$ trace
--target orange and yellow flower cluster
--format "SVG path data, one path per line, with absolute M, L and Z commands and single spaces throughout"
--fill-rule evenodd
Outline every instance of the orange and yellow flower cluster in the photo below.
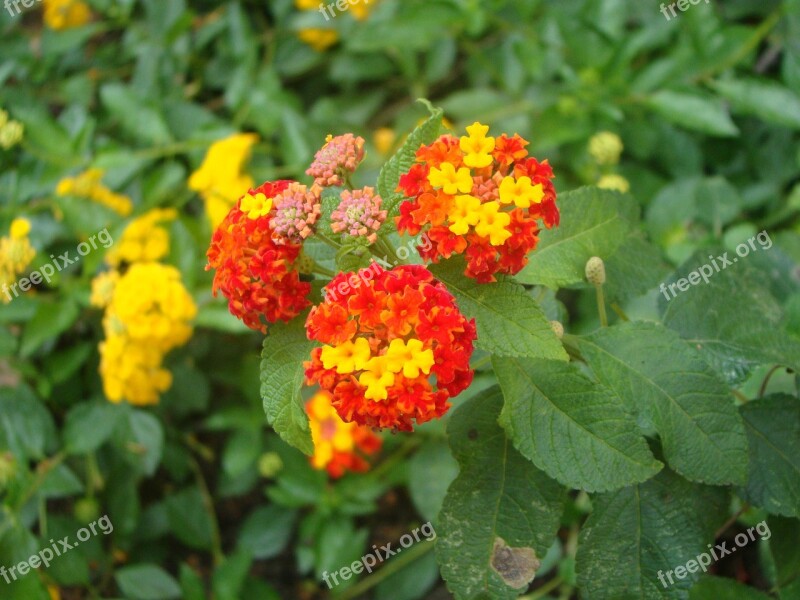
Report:
M 325 345 L 312 351 L 311 360 L 306 363 L 306 381 L 308 385 L 316 384 L 332 394 L 333 404 L 343 421 L 374 427 L 411 431 L 414 423 L 420 424 L 443 415 L 449 408 L 449 399 L 464 390 L 472 381 L 473 373 L 469 365 L 476 333 L 474 320 L 468 320 L 460 313 L 450 292 L 423 266 L 409 265 L 379 271 L 360 278 L 363 282 L 347 296 L 329 295 L 325 301 L 311 310 L 306 323 L 307 336 Z M 332 290 L 354 278 L 352 273 L 340 273 L 325 289 Z
M 311 305 L 307 297 L 311 289 L 310 283 L 301 281 L 296 263 L 303 247 L 293 238 L 279 238 L 273 224 L 275 198 L 283 194 L 290 199 L 300 196 L 306 200 L 306 194 L 290 181 L 283 180 L 273 183 L 267 182 L 245 194 L 229 212 L 215 232 L 207 254 L 209 261 L 206 270 L 216 269 L 213 285 L 214 294 L 221 292 L 229 300 L 229 311 L 251 328 L 266 333 L 266 324 L 290 320 Z M 307 208 L 318 215 L 318 207 L 306 207 L 302 202 L 292 219 L 285 218 L 286 223 L 303 221 L 307 227 L 310 217 L 300 213 Z M 304 231 L 295 228 L 290 232 L 302 238 Z
M 337 413 L 331 402 L 332 398 L 329 393 L 320 390 L 305 404 L 314 446 L 314 453 L 310 460 L 313 467 L 320 470 L 325 469 L 332 478 L 339 478 L 347 472 L 364 472 L 368 470 L 369 464 L 366 459 L 380 450 L 383 441 L 370 428 L 343 421 Z
M 540 162 L 527 154 L 528 142 L 518 135 L 494 137 L 488 136 L 489 127 L 477 122 L 467 128 L 467 135 L 460 138 L 445 134 L 430 145 L 423 146 L 416 152 L 416 163 L 402 176 L 398 188 L 410 199 L 402 203 L 397 221 L 398 231 L 416 235 L 425 230 L 432 244 L 419 250 L 424 259 L 435 262 L 456 254 L 464 254 L 467 262 L 466 274 L 481 282 L 492 282 L 495 274 L 516 274 L 526 265 L 528 255 L 537 245 L 541 222 L 548 228 L 558 225 L 559 219 L 552 170 L 547 161 Z

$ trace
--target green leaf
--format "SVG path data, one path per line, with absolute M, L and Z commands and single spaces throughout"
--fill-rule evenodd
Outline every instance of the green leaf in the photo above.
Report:
M 261 369 L 261 393 L 268 422 L 285 441 L 308 455 L 313 454 L 313 444 L 301 394 L 304 378 L 303 361 L 308 360 L 316 343 L 307 339 L 304 326 L 306 316 L 305 312 L 287 324 L 279 323 L 270 326 L 269 333 L 264 342 Z
M 439 570 L 434 553 L 428 553 L 388 576 L 376 586 L 374 600 L 420 600 L 431 597 L 427 595 L 439 581 Z
M 724 489 L 690 483 L 665 468 L 660 474 L 645 483 L 627 487 L 612 493 L 600 495 L 592 499 L 593 511 L 581 530 L 576 558 L 578 581 L 581 596 L 595 600 L 612 600 L 674 598 L 685 598 L 687 590 L 699 574 L 691 573 L 681 580 L 674 577 L 671 585 L 666 573 L 686 564 L 708 549 L 707 545 L 713 541 L 715 529 L 727 514 L 727 495 Z M 664 578 L 665 585 L 659 580 L 659 572 Z
M 440 510 L 449 486 L 458 474 L 458 464 L 453 458 L 447 445 L 443 442 L 435 441 L 424 445 L 411 459 L 408 463 L 408 491 L 414 505 L 422 517 L 429 521 L 435 521 Z
M 168 573 L 156 565 L 146 564 L 139 564 L 121 568 L 115 572 L 115 579 L 123 595 L 131 600 L 165 600 L 181 597 L 181 590 L 176 580 Z
M 296 510 L 275 505 L 271 505 L 257 509 L 247 517 L 242 526 L 238 540 L 238 547 L 249 552 L 256 559 L 262 560 L 275 557 L 283 551 L 288 543 L 293 530 L 297 515 Z
M 46 407 L 26 385 L 22 384 L 15 388 L 0 388 L 0 450 L 8 450 L 21 460 L 30 459 L 43 459 L 49 446 L 57 437 L 55 425 L 52 416 Z
M 20 355 L 24 358 L 29 357 L 47 342 L 57 337 L 71 326 L 77 319 L 79 315 L 78 305 L 70 300 L 66 299 L 57 303 L 44 302 L 38 305 L 35 315 L 25 327 L 20 347 Z
M 705 97 L 687 93 L 664 90 L 655 93 L 646 100 L 647 106 L 670 122 L 685 128 L 714 136 L 725 137 L 736 137 L 740 132 L 724 108 L 722 102 Z
M 213 575 L 212 581 L 213 597 L 218 600 L 239 600 L 241 597 L 241 592 L 252 564 L 252 558 L 249 553 L 240 551 L 232 555 L 226 556 L 223 563 L 217 567 Z
M 635 419 L 627 412 L 621 400 L 609 390 L 587 378 L 575 365 L 558 361 L 505 358 L 493 360 L 494 368 L 506 399 L 506 404 L 501 417 L 501 423 L 520 452 L 552 477 L 569 487 L 593 491 L 607 491 L 643 481 L 655 475 L 663 467 L 652 455 L 644 439 L 637 431 Z
M 450 487 L 439 516 L 436 551 L 442 574 L 450 591 L 460 600 L 476 598 L 514 599 L 534 576 L 540 559 L 552 544 L 559 526 L 566 491 L 516 451 L 497 422 L 503 403 L 501 391 L 495 387 L 483 395 L 466 401 L 454 413 L 448 425 L 448 436 L 453 453 L 460 465 L 460 473 Z M 518 558 L 516 574 L 506 569 L 513 558 Z
M 770 513 L 790 517 L 800 517 L 800 401 L 792 396 L 781 394 L 749 402 L 739 408 L 746 427 L 750 454 L 748 479 L 741 496 L 753 504 L 766 510 Z
M 205 504 L 203 496 L 198 488 L 193 487 L 168 496 L 165 501 L 167 515 L 171 529 L 179 540 L 188 546 L 200 550 L 206 550 L 211 547 L 213 526 Z
M 377 188 L 379 194 L 383 200 L 382 208 L 388 211 L 387 223 L 393 223 L 393 217 L 397 215 L 399 205 L 404 198 L 402 194 L 396 192 L 401 175 L 407 172 L 415 162 L 417 151 L 421 145 L 430 144 L 438 138 L 442 128 L 443 112 L 441 108 L 433 108 L 428 101 L 423 101 L 431 113 L 430 117 L 410 134 L 404 143 L 382 168 L 378 177 Z
M 708 575 L 704 575 L 691 589 L 689 595 L 689 600 L 716 600 L 728 598 L 734 598 L 737 600 L 770 600 L 772 596 L 731 579 Z
M 151 145 L 163 145 L 172 141 L 172 137 L 163 115 L 148 102 L 137 94 L 130 88 L 117 83 L 109 83 L 100 88 L 100 97 L 104 106 L 119 123 L 125 132 L 138 140 Z
M 683 265 L 669 281 L 659 297 L 659 305 L 665 325 L 679 332 L 682 337 L 702 352 L 703 356 L 730 383 L 741 381 L 752 367 L 761 364 L 781 364 L 800 371 L 800 341 L 786 334 L 781 325 L 782 311 L 780 305 L 770 294 L 768 282 L 763 274 L 746 264 L 730 252 L 724 253 L 727 258 L 738 262 L 723 268 L 723 261 L 715 258 L 724 254 L 715 247 L 697 253 Z M 721 268 L 719 272 L 714 271 L 705 284 L 701 278 L 699 283 L 681 292 L 674 282 L 684 278 L 688 281 L 688 276 L 702 266 L 715 264 Z M 669 290 L 670 284 L 676 293 L 674 297 Z
M 797 542 L 800 537 L 800 520 L 774 516 L 770 516 L 766 523 L 769 532 L 769 549 L 775 568 L 774 584 L 781 590 L 781 598 L 796 598 L 800 596 L 790 594 L 800 592 L 800 546 Z
M 551 288 L 557 288 L 585 281 L 585 265 L 589 258 L 596 255 L 605 260 L 611 257 L 624 241 L 639 217 L 638 203 L 630 196 L 593 187 L 586 187 L 560 195 L 558 203 L 561 214 L 561 223 L 559 227 L 542 231 L 537 249 L 529 256 L 529 262 L 515 278 L 522 283 L 544 285 Z
M 796 130 L 800 128 L 800 96 L 782 85 L 772 82 L 749 79 L 745 80 L 715 81 L 710 83 L 711 87 L 731 102 L 735 111 L 756 116 L 766 122 Z
M 430 267 L 431 272 L 446 285 L 449 291 L 455 296 L 459 308 L 467 318 L 475 318 L 477 326 L 477 347 L 499 356 L 524 356 L 567 360 L 567 354 L 553 330 L 542 309 L 523 287 L 509 280 L 484 284 L 463 275 L 463 262 L 459 260 L 450 260 Z
M 164 444 L 164 430 L 161 423 L 157 417 L 143 410 L 133 409 L 128 416 L 128 425 L 130 429 L 132 441 L 136 444 L 137 450 L 135 454 L 138 461 L 141 465 L 142 471 L 146 476 L 153 476 L 161 461 Z
M 607 278 L 604 288 L 607 298 L 622 301 L 637 297 L 655 287 L 668 275 L 670 270 L 667 266 L 658 247 L 647 241 L 639 234 L 632 234 L 625 238 L 621 245 L 605 263 Z
M 626 404 L 627 410 L 637 415 L 645 431 L 655 429 L 660 435 L 666 460 L 674 470 L 692 481 L 720 485 L 745 482 L 747 460 L 747 442 L 742 421 L 738 414 L 729 391 L 698 353 L 675 333 L 659 325 L 641 322 L 631 322 L 599 331 L 579 341 L 582 354 L 600 381 L 615 392 Z
M 73 454 L 87 454 L 96 450 L 112 436 L 123 414 L 121 407 L 102 401 L 80 403 L 72 408 L 67 415 L 64 430 L 64 445 L 67 452 Z

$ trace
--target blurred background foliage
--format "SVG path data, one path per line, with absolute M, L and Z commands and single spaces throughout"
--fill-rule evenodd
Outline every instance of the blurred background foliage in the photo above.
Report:
M 668 21 L 651 0 L 376 0 L 368 10 L 344 12 L 327 21 L 314 4 L 284 0 L 87 0 L 87 12 L 43 20 L 41 4 L 0 16 L 0 105 L 13 123 L 0 152 L 0 233 L 8 232 L 14 218 L 25 217 L 36 254 L 27 273 L 107 227 L 117 243 L 130 220 L 156 207 L 178 211 L 165 225 L 170 245 L 162 261 L 177 268 L 198 309 L 192 338 L 166 358 L 173 382 L 154 408 L 108 403 L 98 371 L 103 314 L 90 305 L 90 282 L 104 267 L 101 249 L 0 308 L 0 484 L 0 563 L 9 566 L 106 513 L 116 528 L 55 561 L 50 569 L 0 587 L 2 598 L 174 598 L 261 599 L 326 597 L 320 577 L 359 558 L 373 544 L 387 543 L 435 516 L 458 468 L 445 441 L 443 421 L 426 425 L 414 436 L 385 436 L 383 450 L 371 472 L 332 481 L 266 427 L 259 391 L 260 336 L 244 328 L 211 293 L 211 276 L 203 270 L 211 228 L 203 201 L 187 184 L 213 142 L 242 131 L 258 135 L 246 170 L 255 181 L 302 177 L 306 167 L 328 133 L 354 132 L 368 139 L 368 158 L 357 175 L 358 184 L 372 186 L 382 163 L 427 112 L 414 100 L 428 97 L 458 129 L 478 119 L 500 132 L 518 132 L 532 141 L 531 154 L 554 164 L 559 191 L 604 180 L 607 187 L 629 188 L 643 211 L 644 232 L 626 244 L 618 269 L 630 284 L 617 299 L 631 316 L 657 316 L 657 285 L 672 268 L 711 243 L 731 248 L 762 229 L 770 231 L 776 248 L 748 259 L 784 311 L 789 331 L 800 335 L 800 142 L 800 0 L 727 0 L 696 5 Z M 422 544 L 371 577 L 348 581 L 334 590 L 338 597 L 406 600 L 447 597 L 429 544 Z M 577 594 L 574 561 L 577 527 L 587 513 L 586 496 L 578 495 L 564 517 L 562 535 L 542 562 L 532 596 Z M 99 168 L 105 187 L 132 200 L 132 214 L 125 217 L 101 203 L 55 193 L 60 181 Z M 592 293 L 581 287 L 541 298 L 573 333 L 597 327 Z M 751 563 L 722 565 L 729 575 L 743 568 L 767 589 L 777 573 L 767 548 Z M 743 386 L 757 387 L 767 369 L 742 375 Z M 791 389 L 791 376 L 777 374 L 774 389 Z M 613 135 L 590 151 L 590 139 L 605 130 Z M 51 10 L 73 10 L 69 2 L 44 0 Z M 482 375 L 457 404 L 481 390 Z

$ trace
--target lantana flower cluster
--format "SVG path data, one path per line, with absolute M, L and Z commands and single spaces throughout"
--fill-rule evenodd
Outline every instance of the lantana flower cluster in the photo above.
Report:
M 0 302 L 9 303 L 12 299 L 12 295 L 7 289 L 16 282 L 18 276 L 23 273 L 37 253 L 29 241 L 30 222 L 25 219 L 17 218 L 12 221 L 8 235 L 0 238 L 0 291 Z
M 319 391 L 304 405 L 308 416 L 312 440 L 314 444 L 314 453 L 310 460 L 313 467 L 319 470 L 326 470 L 331 478 L 339 478 L 347 472 L 365 472 L 370 467 L 367 458 L 379 451 L 382 445 L 382 439 L 369 428 L 343 421 L 332 405 L 332 397 L 328 392 Z
M 60 180 L 55 192 L 59 196 L 74 196 L 88 199 L 107 208 L 124 217 L 130 215 L 133 210 L 133 204 L 130 198 L 124 195 L 114 192 L 102 183 L 103 170 L 95 168 L 91 168 L 73 177 L 67 177 Z
M 559 219 L 552 170 L 548 162 L 529 157 L 526 146 L 530 143 L 518 135 L 494 137 L 487 136 L 489 127 L 477 122 L 467 128 L 467 135 L 458 138 L 447 133 L 431 144 L 422 146 L 416 153 L 416 163 L 400 179 L 399 188 L 409 199 L 401 204 L 396 222 L 399 232 L 416 235 L 424 231 L 432 243 L 428 248 L 419 247 L 422 258 L 435 262 L 461 253 L 465 256 L 467 264 L 465 274 L 481 282 L 493 282 L 496 274 L 517 274 L 527 263 L 529 253 L 536 247 L 541 224 L 548 228 L 558 225 Z
M 464 390 L 472 382 L 473 372 L 468 366 L 476 334 L 474 320 L 469 320 L 460 313 L 450 292 L 422 265 L 405 265 L 388 270 L 380 269 L 374 279 L 363 278 L 364 283 L 345 296 L 329 297 L 310 311 L 306 324 L 308 338 L 324 344 L 312 351 L 311 359 L 306 365 L 306 384 L 316 384 L 332 394 L 334 407 L 345 421 L 376 427 L 410 431 L 415 423 L 420 424 L 443 415 L 449 409 L 449 399 Z M 325 289 L 334 290 L 351 275 L 342 273 L 334 278 Z

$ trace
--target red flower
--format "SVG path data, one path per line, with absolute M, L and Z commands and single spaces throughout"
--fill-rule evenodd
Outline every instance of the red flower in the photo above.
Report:
M 207 254 L 209 261 L 206 270 L 216 269 L 213 284 L 213 292 L 215 297 L 219 291 L 229 300 L 229 311 L 251 328 L 266 333 L 266 324 L 290 320 L 311 305 L 307 298 L 311 288 L 309 283 L 300 281 L 299 274 L 293 265 L 302 249 L 300 245 L 288 243 L 278 245 L 274 243 L 269 214 L 252 218 L 240 209 L 241 200 L 230 211 L 214 233 Z M 288 187 L 291 181 L 265 182 L 249 192 L 248 197 L 261 194 L 270 199 Z
M 305 364 L 307 385 L 317 384 L 324 390 L 331 392 L 333 405 L 343 420 L 369 426 L 409 431 L 417 424 L 442 416 L 449 408 L 449 399 L 462 391 L 471 383 L 473 375 L 469 365 L 476 333 L 474 320 L 468 320 L 460 313 L 450 292 L 421 265 L 409 265 L 388 270 L 370 268 L 371 281 L 359 274 L 361 284 L 353 288 L 349 297 L 328 293 L 324 302 L 312 309 L 306 323 L 308 337 L 326 345 L 312 351 L 311 360 Z M 328 285 L 329 291 L 353 274 L 341 274 Z M 347 310 L 348 320 L 342 324 L 341 312 Z

